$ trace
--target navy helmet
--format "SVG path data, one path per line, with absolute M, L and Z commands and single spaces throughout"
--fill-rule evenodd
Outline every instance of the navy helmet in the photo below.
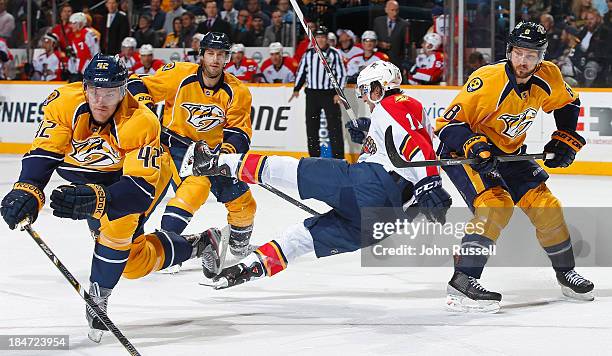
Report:
M 100 87 L 104 88 L 125 87 L 128 79 L 128 71 L 122 59 L 117 56 L 105 55 L 98 53 L 91 60 L 84 71 L 83 82 L 85 86 Z
M 225 51 L 229 54 L 230 50 L 232 46 L 232 42 L 227 34 L 218 32 L 207 32 L 204 36 L 200 43 L 200 55 L 203 55 L 204 51 L 209 48 L 216 49 L 220 49 Z
M 541 24 L 537 24 L 533 22 L 519 22 L 511 32 L 508 39 L 507 50 L 507 55 L 510 59 L 510 53 L 514 47 L 530 49 L 538 51 L 541 59 L 543 59 L 548 45 L 546 29 Z

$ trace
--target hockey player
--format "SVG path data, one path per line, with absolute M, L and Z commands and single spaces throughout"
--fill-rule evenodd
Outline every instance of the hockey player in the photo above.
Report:
M 149 44 L 143 44 L 139 50 L 140 59 L 140 63 L 136 65 L 133 69 L 135 74 L 142 75 L 152 75 L 164 65 L 164 61 L 157 59 L 153 59 L 153 46 Z
M 487 222 L 484 234 L 466 234 L 461 245 L 484 250 L 493 245 L 511 218 L 514 206 L 520 207 L 530 219 L 535 228 L 538 241 L 549 257 L 564 295 L 592 301 L 593 284 L 575 272 L 572 245 L 559 200 L 551 193 L 545 183 L 549 176 L 536 161 L 499 163 L 494 156 L 502 154 L 518 154 L 526 151 L 524 143 L 527 131 L 534 121 L 538 110 L 554 113 L 557 130 L 553 132 L 550 142 L 545 145 L 544 151 L 554 153 L 554 158 L 544 161 L 545 166 L 552 168 L 569 166 L 574 160 L 576 154 L 586 142 L 576 131 L 580 102 L 577 94 L 563 80 L 559 70 L 553 63 L 543 60 L 547 45 L 546 30 L 540 25 L 529 22 L 519 23 L 511 32 L 507 48 L 507 59 L 476 70 L 443 115 L 437 121 L 436 131 L 441 141 L 438 152 L 444 158 L 460 156 L 480 159 L 478 163 L 471 166 L 450 166 L 443 168 L 474 213 L 474 222 Z M 456 256 L 454 273 L 448 285 L 448 305 L 452 310 L 494 312 L 498 310 L 501 294 L 485 290 L 478 282 L 487 259 L 487 255 L 473 256 Z
M 236 77 L 243 82 L 248 83 L 252 83 L 259 72 L 259 68 L 257 62 L 245 56 L 245 48 L 243 44 L 237 43 L 232 46 L 231 51 L 231 61 L 225 66 L 225 71 L 232 74 Z
M 228 35 L 210 31 L 204 37 L 200 46 L 202 60 L 200 65 L 181 62 L 168 63 L 154 75 L 131 79 L 128 88 L 139 100 L 147 105 L 164 101 L 162 125 L 172 132 L 172 136 L 162 132 L 162 143 L 168 147 L 176 167 L 180 167 L 187 148 L 183 142 L 204 140 L 216 151 L 228 153 L 246 153 L 249 149 L 252 132 L 250 116 L 251 104 L 251 95 L 247 87 L 232 75 L 222 70 L 229 58 L 231 44 Z M 230 249 L 233 254 L 239 256 L 247 253 L 256 207 L 256 203 L 247 184 L 224 177 L 191 177 L 181 180 L 175 168 L 176 175 L 174 179 L 175 197 L 168 202 L 161 224 L 163 230 L 181 233 L 186 227 L 195 212 L 205 203 L 210 192 L 216 196 L 218 201 L 224 203 L 228 211 L 228 221 L 231 226 Z
M 66 54 L 69 58 L 67 65 L 68 65 L 68 71 L 72 74 L 74 79 L 80 80 L 83 72 L 94 55 L 98 53 L 100 48 L 99 43 L 93 31 L 87 28 L 87 19 L 84 13 L 78 12 L 71 15 L 69 20 L 72 28 L 72 32 L 68 34 L 70 46 L 70 54 Z
M 192 36 L 191 43 L 191 49 L 185 53 L 183 60 L 185 62 L 200 64 L 200 43 L 204 37 L 204 35 L 200 33 L 196 33 Z
M 124 62 L 128 70 L 129 75 L 134 74 L 134 68 L 140 65 L 140 56 L 138 52 L 136 52 L 137 42 L 135 38 L 131 37 L 127 37 L 122 40 L 121 46 L 121 50 L 120 57 Z
M 365 31 L 361 37 L 361 42 L 363 46 L 363 52 L 354 56 L 348 60 L 347 67 L 348 83 L 355 83 L 358 75 L 361 70 L 372 63 L 380 60 L 389 61 L 389 57 L 384 53 L 376 51 L 377 41 L 377 34 L 373 31 Z
M 423 44 L 422 53 L 418 55 L 408 77 L 408 83 L 414 85 L 421 84 L 425 85 L 436 84 L 442 80 L 444 69 L 444 58 L 441 50 L 442 38 L 439 34 L 434 32 L 428 33 L 423 37 Z
M 197 143 L 194 150 L 193 173 L 197 175 L 221 175 L 234 177 L 249 183 L 266 183 L 276 187 L 297 189 L 301 199 L 313 198 L 328 204 L 333 209 L 322 215 L 309 218 L 285 230 L 280 237 L 261 246 L 238 264 L 223 270 L 213 281 L 215 288 L 226 288 L 265 276 L 271 276 L 283 270 L 297 257 L 314 251 L 318 258 L 356 250 L 374 242 L 372 237 L 362 240 L 361 219 L 361 209 L 371 207 L 400 207 L 414 199 L 429 220 L 444 223 L 446 211 L 452 202 L 450 196 L 442 187 L 438 167 L 397 169 L 391 164 L 386 153 L 384 141 L 384 130 L 392 125 L 396 143 L 402 143 L 399 150 L 407 160 L 435 159 L 436 155 L 432 146 L 431 132 L 420 102 L 402 93 L 400 87 L 402 79 L 399 69 L 391 63 L 381 61 L 371 64 L 362 71 L 357 82 L 358 96 L 368 103 L 371 110 L 371 124 L 358 163 L 351 164 L 339 159 L 305 158 L 300 160 L 282 156 L 264 156 L 256 154 L 212 154 L 205 143 Z
M 272 42 L 269 47 L 270 58 L 266 59 L 261 66 L 261 72 L 264 82 L 269 83 L 290 83 L 295 81 L 295 74 L 297 67 L 297 63 L 293 57 L 283 56 L 283 45 L 279 42 Z
M 6 64 L 13 60 L 13 56 L 4 39 L 0 37 L 0 80 L 3 80 L 7 78 L 7 66 Z
M 364 49 L 359 45 L 355 45 L 356 38 L 355 34 L 350 30 L 340 29 L 337 31 L 338 39 L 338 49 L 342 57 L 344 64 L 346 65 L 350 59 L 358 55 L 363 55 Z
M 57 36 L 53 33 L 48 33 L 43 36 L 42 45 L 44 52 L 38 55 L 33 61 L 33 67 L 34 73 L 32 77 L 33 80 L 51 81 L 56 80 L 61 80 L 62 64 L 60 60 L 60 53 L 55 49 L 58 42 Z
M 129 279 L 140 278 L 152 272 L 206 253 L 207 262 L 217 264 L 218 230 L 213 230 L 187 237 L 164 231 L 143 235 L 143 223 L 167 187 L 171 176 L 169 155 L 162 152 L 160 144 L 160 125 L 156 116 L 127 92 L 127 69 L 117 57 L 97 54 L 86 68 L 83 83 L 72 83 L 54 90 L 44 102 L 44 118 L 37 131 L 30 150 L 23 156 L 21 173 L 12 190 L 4 197 L 0 206 L 0 213 L 10 228 L 14 229 L 24 220 L 34 223 L 45 202 L 44 189 L 54 171 L 73 184 L 60 186 L 51 193 L 51 207 L 55 216 L 74 219 L 87 219 L 91 229 L 96 229 L 96 238 L 91 267 L 89 295 L 105 311 L 108 299 L 121 275 Z M 89 337 L 98 343 L 105 327 L 88 307 L 85 312 L 91 329 Z

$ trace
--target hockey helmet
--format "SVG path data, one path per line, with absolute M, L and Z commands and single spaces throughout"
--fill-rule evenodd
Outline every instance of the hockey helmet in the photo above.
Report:
M 401 84 L 402 80 L 401 72 L 397 66 L 389 62 L 383 61 L 377 61 L 364 68 L 358 75 L 356 92 L 357 98 L 361 99 L 365 95 L 368 100 L 373 103 L 377 103 L 383 98 L 386 91 L 399 88 Z M 382 88 L 383 92 L 380 98 L 376 100 L 371 99 L 371 95 L 373 87 L 372 84 L 376 82 Z
M 139 52 L 139 53 L 141 56 L 146 55 L 153 55 L 153 46 L 150 44 L 144 44 L 140 47 Z
M 370 30 L 366 31 L 365 30 L 361 36 L 361 40 L 363 41 L 370 40 L 377 41 L 377 36 L 375 32 Z
M 92 59 L 87 66 L 84 72 L 83 81 L 84 88 L 89 95 L 99 95 L 97 88 L 117 88 L 118 90 L 114 92 L 102 94 L 102 99 L 110 102 L 114 102 L 124 97 L 127 91 L 127 87 L 128 71 L 123 61 L 117 56 L 105 55 L 98 53 Z
M 537 50 L 541 61 L 544 57 L 548 45 L 546 29 L 542 25 L 531 22 L 520 22 L 510 33 L 507 46 L 507 58 L 510 59 L 510 53 L 514 47 L 524 48 L 533 50 Z
M 87 24 L 87 18 L 83 12 L 75 12 L 77 13 L 73 13 L 69 18 L 69 23 L 76 23 L 80 24 L 84 26 Z
M 137 42 L 135 38 L 131 37 L 125 37 L 122 42 L 120 47 L 133 48 L 135 49 L 137 46 Z
M 240 43 L 237 43 L 231 46 L 231 53 L 236 53 L 240 52 L 244 53 L 245 51 L 245 47 L 244 45 Z
M 277 53 L 281 53 L 282 55 L 283 48 L 282 44 L 279 42 L 274 42 L 269 45 L 269 52 L 270 54 Z
M 427 50 L 434 51 L 438 50 L 442 44 L 442 38 L 438 33 L 432 32 L 431 33 L 427 33 L 423 38 L 424 43 L 425 41 L 425 46 Z

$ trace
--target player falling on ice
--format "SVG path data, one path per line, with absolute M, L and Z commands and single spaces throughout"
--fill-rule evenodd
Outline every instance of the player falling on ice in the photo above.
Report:
M 183 237 L 172 232 L 160 231 L 150 234 L 143 234 L 144 222 L 167 187 L 171 177 L 170 156 L 162 151 L 160 144 L 160 125 L 156 116 L 127 92 L 127 68 L 118 57 L 97 54 L 85 69 L 83 82 L 69 84 L 54 90 L 44 103 L 44 116 L 30 149 L 22 158 L 22 168 L 18 181 L 2 201 L 0 211 L 9 228 L 14 229 L 27 218 L 33 224 L 45 202 L 44 189 L 54 171 L 73 184 L 58 186 L 51 195 L 51 207 L 55 216 L 77 220 L 86 219 L 96 239 L 92 258 L 89 295 L 105 312 L 110 294 L 122 275 L 130 279 L 140 278 L 150 273 L 182 262 L 191 258 L 202 256 L 204 267 L 219 268 L 221 232 L 213 228 L 203 233 Z M 89 337 L 94 341 L 99 342 L 106 327 L 95 315 L 91 309 L 86 308 L 86 315 L 90 328 Z
M 179 169 L 188 146 L 185 142 L 204 140 L 213 150 L 228 153 L 244 153 L 249 150 L 252 131 L 250 114 L 251 106 L 251 95 L 249 89 L 238 78 L 222 70 L 229 60 L 231 44 L 229 37 L 225 34 L 216 32 L 209 32 L 202 39 L 200 45 L 200 64 L 177 62 L 168 63 L 152 76 L 132 76 L 127 88 L 139 101 L 152 108 L 154 103 L 164 102 L 162 124 L 168 131 L 161 134 L 162 142 L 170 152 L 174 164 Z M 178 176 L 178 169 L 172 169 L 177 173 L 173 178 L 175 195 L 166 206 L 161 225 L 162 229 L 180 234 L 186 227 L 197 210 L 205 203 L 210 192 L 214 194 L 218 201 L 224 203 L 228 212 L 227 218 L 231 228 L 229 244 L 232 254 L 243 257 L 252 251 L 249 246 L 256 208 L 256 203 L 247 184 L 225 177 L 198 177 L 192 176 L 182 179 Z M 205 274 L 212 278 L 214 271 L 205 268 Z
M 552 168 L 569 166 L 574 160 L 576 154 L 586 142 L 576 131 L 580 105 L 578 95 L 565 83 L 559 70 L 553 63 L 543 60 L 547 45 L 546 30 L 540 25 L 526 21 L 517 25 L 510 34 L 507 49 L 507 59 L 481 68 L 472 74 L 468 82 L 437 122 L 436 132 L 441 142 L 438 152 L 442 158 L 458 157 L 479 158 L 480 162 L 471 166 L 449 166 L 444 169 L 474 214 L 473 222 L 484 222 L 486 227 L 484 234 L 466 234 L 461 246 L 485 249 L 493 245 L 511 218 L 514 206 L 521 208 L 535 227 L 538 240 L 550 259 L 564 296 L 592 301 L 593 283 L 576 273 L 572 245 L 559 200 L 551 193 L 545 183 L 549 176 L 535 160 L 515 162 L 497 163 L 496 155 L 524 153 L 526 132 L 533 123 L 540 108 L 546 112 L 553 112 L 557 128 L 544 148 L 545 152 L 554 153 L 554 158 L 545 161 L 545 166 Z M 453 310 L 497 312 L 502 294 L 485 290 L 478 282 L 487 260 L 487 255 L 474 256 L 456 256 L 454 274 L 448 285 L 448 307 Z
M 384 146 L 384 133 L 387 126 L 392 126 L 396 142 L 402 142 L 400 153 L 408 160 L 436 159 L 421 102 L 402 93 L 400 87 L 402 79 L 399 69 L 393 64 L 380 61 L 367 66 L 358 77 L 358 96 L 369 104 L 371 111 L 371 124 L 358 163 L 348 164 L 345 160 L 318 158 L 304 158 L 300 160 L 289 157 L 252 154 L 212 154 L 205 143 L 196 143 L 192 169 L 195 175 L 222 175 L 234 177 L 249 183 L 266 183 L 276 187 L 297 189 L 301 199 L 313 198 L 328 204 L 333 209 L 322 215 L 309 218 L 285 230 L 280 237 L 261 246 L 238 264 L 224 269 L 213 281 L 214 287 L 218 289 L 229 287 L 265 276 L 271 276 L 285 269 L 287 264 L 299 256 L 314 251 L 318 258 L 356 250 L 374 242 L 371 238 L 362 241 L 361 220 L 361 209 L 375 207 L 401 207 L 414 199 L 417 206 L 421 207 L 429 220 L 444 223 L 446 211 L 451 206 L 451 198 L 443 188 L 437 167 L 417 168 L 396 168 L 389 162 Z M 185 171 L 190 171 L 187 162 Z

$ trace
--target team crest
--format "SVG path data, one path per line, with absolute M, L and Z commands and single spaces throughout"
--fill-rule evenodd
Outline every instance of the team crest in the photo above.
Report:
M 211 130 L 224 122 L 225 114 L 222 109 L 215 105 L 200 104 L 186 103 L 182 103 L 181 106 L 188 111 L 189 115 L 187 122 L 196 128 L 197 132 L 205 132 Z
M 84 141 L 78 141 L 72 140 L 73 152 L 69 155 L 82 165 L 87 166 L 102 167 L 111 166 L 121 162 L 121 155 L 107 142 L 103 138 L 98 136 L 93 136 Z
M 394 96 L 395 102 L 395 103 L 404 102 L 404 101 L 408 101 L 410 99 L 405 95 L 401 94 Z
M 175 66 L 175 62 L 171 62 L 166 64 L 162 67 L 162 71 L 167 71 L 173 69 Z
M 479 89 L 483 86 L 483 81 L 478 77 L 474 77 L 467 85 L 467 92 L 471 93 Z
M 517 115 L 505 114 L 501 115 L 498 119 L 504 122 L 505 126 L 504 130 L 502 132 L 503 135 L 511 139 L 515 139 L 519 137 L 525 133 L 533 123 L 534 120 L 537 114 L 537 110 L 529 107 L 526 111 Z
M 58 98 L 59 96 L 60 95 L 58 90 L 53 90 L 53 91 L 44 101 L 42 105 L 43 107 L 46 106 L 52 101 Z

